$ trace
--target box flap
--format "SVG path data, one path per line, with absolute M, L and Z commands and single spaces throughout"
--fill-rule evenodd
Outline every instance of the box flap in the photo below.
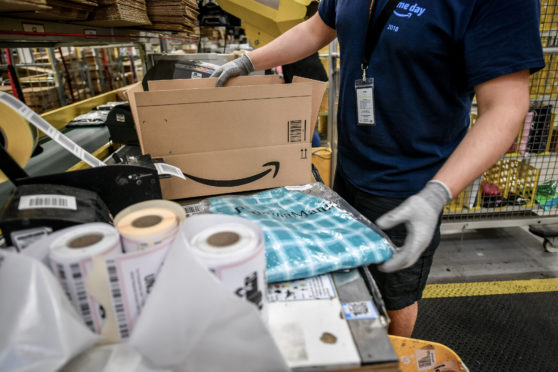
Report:
M 290 97 L 302 97 L 311 96 L 313 87 L 309 84 L 268 84 L 259 86 L 255 90 L 253 86 L 236 86 L 225 89 L 212 87 L 211 88 L 166 90 L 162 91 L 134 92 L 136 106 L 140 107 L 145 106 L 155 106 L 181 104 L 204 103 L 208 102 L 227 101 L 257 100 L 264 99 Z
M 307 83 L 311 84 L 312 88 L 312 103 L 311 126 L 311 134 L 313 134 L 324 94 L 329 83 L 297 76 L 293 76 L 293 84 L 303 83 Z
M 148 81 L 149 91 L 185 89 L 200 88 L 215 88 L 216 86 L 217 78 L 206 78 L 202 79 L 182 79 Z M 260 75 L 256 76 L 241 76 L 232 78 L 227 81 L 225 87 L 255 85 L 277 84 L 281 84 L 282 82 L 278 75 Z
M 311 143 L 310 120 L 312 97 L 308 96 L 289 96 L 271 99 L 264 97 L 260 99 L 228 100 L 220 100 L 197 103 L 143 106 L 137 108 L 141 121 L 138 126 L 143 138 L 142 150 L 154 156 L 165 156 L 173 154 L 184 154 L 216 151 L 220 150 L 292 143 Z M 179 92 L 183 91 L 162 91 L 158 93 Z M 223 88 L 211 88 L 212 92 Z
M 138 128 L 139 119 L 136 101 L 135 93 L 139 92 L 143 92 L 142 82 L 137 82 L 139 83 L 134 84 L 128 89 L 126 91 L 126 95 L 130 104 L 130 107 L 134 121 L 136 124 L 136 128 Z M 136 129 L 136 130 L 143 154 L 143 143 L 140 130 Z

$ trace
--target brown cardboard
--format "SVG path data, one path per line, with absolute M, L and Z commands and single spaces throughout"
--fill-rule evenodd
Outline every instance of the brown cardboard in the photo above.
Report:
M 138 114 L 142 119 L 140 124 L 142 135 L 142 151 L 158 157 L 176 154 L 183 154 L 243 148 L 258 147 L 263 144 L 271 146 L 305 142 L 311 138 L 309 118 L 312 103 L 311 86 L 306 84 L 300 86 L 266 85 L 256 89 L 247 86 L 224 89 L 199 89 L 135 93 Z M 301 133 L 295 136 L 292 131 L 295 126 L 300 127 Z M 274 106 L 284 108 L 275 110 Z
M 214 88 L 218 79 L 214 78 L 207 78 L 203 79 L 186 79 L 164 80 L 153 80 L 148 82 L 149 91 L 164 90 L 186 89 L 199 88 Z M 254 79 L 250 76 L 241 76 L 231 79 L 226 82 L 225 87 L 237 86 L 273 84 L 281 84 L 282 82 L 278 75 L 264 75 Z M 307 82 L 315 82 L 312 80 L 307 80 Z
M 319 84 L 314 80 L 297 76 L 294 76 L 292 81 L 296 84 L 297 83 L 306 83 L 311 84 L 312 90 L 312 109 L 311 118 L 313 118 L 311 125 L 311 129 L 310 133 L 313 134 L 322 102 L 325 91 L 327 86 L 325 83 Z
M 227 87 L 215 88 L 216 79 L 196 79 L 165 81 L 153 81 L 149 83 L 150 91 L 144 92 L 140 84 L 127 91 L 138 132 L 142 153 L 149 154 L 154 158 L 162 158 L 169 164 L 179 167 L 187 176 L 187 180 L 175 178 L 161 180 L 163 196 L 168 199 L 174 199 L 237 192 L 311 182 L 311 140 L 314 126 L 326 83 L 305 79 L 289 84 L 277 84 L 277 77 L 261 76 L 231 78 Z
M 136 104 L 135 93 L 139 92 L 143 92 L 142 82 L 138 82 L 130 87 L 130 88 L 126 90 L 126 96 L 128 100 L 134 121 L 136 125 L 136 130 L 140 145 L 142 142 L 142 136 L 141 131 L 139 128 L 139 116 L 137 112 L 137 108 Z
M 179 167 L 185 174 L 186 180 L 175 178 L 161 179 L 161 186 L 164 197 L 168 199 L 176 199 L 188 197 L 231 193 L 248 190 L 256 190 L 288 185 L 308 183 L 312 181 L 310 169 L 311 165 L 311 145 L 307 143 L 302 144 L 260 147 L 253 148 L 169 156 L 163 157 L 166 163 Z

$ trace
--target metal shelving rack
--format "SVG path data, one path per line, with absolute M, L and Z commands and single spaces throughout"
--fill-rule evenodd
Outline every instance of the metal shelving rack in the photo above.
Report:
M 111 28 L 50 21 L 0 16 L 0 48 L 14 48 L 31 46 L 38 47 L 58 47 L 62 46 L 114 44 L 129 43 L 140 43 L 144 45 L 155 44 L 159 47 L 166 42 L 198 42 L 190 38 L 176 36 L 169 32 L 157 32 L 126 27 L 122 28 Z
M 146 69 L 146 53 L 167 51 L 173 44 L 198 43 L 198 40 L 180 36 L 164 31 L 153 31 L 130 28 L 111 28 L 71 23 L 0 16 L 0 24 L 1 72 L 10 67 L 12 71 L 10 85 L 14 87 L 13 92 L 19 97 L 25 97 L 21 85 L 25 86 L 27 94 L 42 95 L 46 104 L 35 107 L 39 113 L 85 99 L 93 96 L 140 80 Z M 33 53 L 24 51 L 30 48 L 41 49 L 47 57 L 37 61 L 33 60 Z M 84 47 L 94 52 L 86 57 L 81 53 Z M 14 55 L 28 55 L 24 61 L 17 61 Z M 6 90 L 7 81 L 0 81 Z M 39 68 L 45 72 L 41 74 L 36 73 Z
M 122 87 L 142 79 L 145 69 L 143 61 L 135 44 L 124 44 L 78 47 L 19 48 L 15 49 L 7 48 L 0 50 L 0 70 L 2 74 L 0 81 L 1 89 L 23 98 L 28 105 L 36 112 L 41 113 L 95 96 L 104 92 Z

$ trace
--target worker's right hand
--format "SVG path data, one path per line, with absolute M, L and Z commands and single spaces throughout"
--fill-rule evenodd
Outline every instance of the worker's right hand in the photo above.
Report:
M 254 67 L 249 57 L 245 54 L 240 57 L 234 60 L 226 63 L 218 68 L 211 76 L 212 78 L 215 77 L 219 78 L 217 82 L 217 87 L 222 87 L 227 82 L 229 78 L 238 76 L 243 75 L 248 75 L 249 73 L 254 71 Z

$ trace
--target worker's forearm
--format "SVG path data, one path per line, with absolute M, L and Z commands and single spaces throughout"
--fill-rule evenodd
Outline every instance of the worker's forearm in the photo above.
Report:
M 443 182 L 450 189 L 451 193 L 454 197 L 492 165 L 497 162 L 510 146 L 519 131 L 519 124 L 522 120 L 513 119 L 514 123 L 513 125 L 504 122 L 505 119 L 499 116 L 497 112 L 493 112 L 479 117 L 475 125 L 466 136 L 461 143 L 434 178 Z M 509 129 L 513 127 L 513 132 Z
M 439 171 L 434 178 L 441 181 L 448 186 L 454 197 L 476 178 L 498 161 L 509 148 L 517 136 L 529 107 L 528 72 L 523 71 L 505 77 L 485 87 L 477 88 L 478 114 L 478 119 L 461 143 Z
M 268 69 L 277 66 L 295 62 L 312 54 L 333 40 L 336 36 L 335 30 L 327 26 L 321 19 L 318 13 L 308 20 L 292 28 L 275 39 L 271 42 L 249 53 L 248 54 L 256 71 Z

